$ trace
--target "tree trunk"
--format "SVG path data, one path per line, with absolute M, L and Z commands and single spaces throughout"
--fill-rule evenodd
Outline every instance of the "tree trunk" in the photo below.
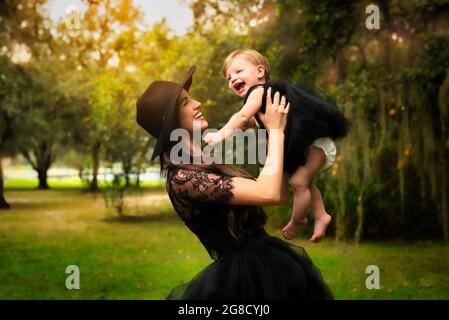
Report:
M 347 215 L 346 208 L 347 207 L 346 203 L 347 181 L 340 176 L 337 179 L 337 187 L 338 205 L 339 211 L 336 215 L 336 228 L 335 233 L 337 241 L 347 240 L 347 223 L 346 219 Z
M 100 150 L 101 144 L 102 143 L 98 142 L 93 145 L 92 154 L 93 165 L 92 176 L 92 180 L 90 184 L 89 190 L 92 192 L 97 192 L 98 190 L 98 179 L 97 179 L 100 163 Z
M 41 150 L 42 152 L 37 156 L 38 169 L 39 189 L 49 189 L 49 187 L 47 181 L 47 173 L 51 165 L 51 148 L 49 145 L 45 144 L 46 145 L 42 145 Z
M 81 182 L 82 180 L 83 182 L 84 174 L 84 169 L 83 167 L 79 167 L 78 170 L 78 176 Z
M 138 155 L 136 163 L 137 171 L 136 187 L 140 187 L 141 180 L 140 176 L 142 172 L 142 168 L 144 169 L 143 171 L 145 172 L 144 165 L 143 165 L 145 161 L 145 156 L 146 152 L 150 147 L 152 143 L 153 142 L 149 139 L 147 139 L 145 144 L 143 148 L 141 150 L 139 155 Z
M 442 219 L 442 225 L 443 237 L 446 244 L 449 244 L 449 227 L 448 229 L 449 221 L 449 214 L 447 189 L 447 168 L 445 146 L 445 138 L 441 145 L 442 147 L 439 152 L 440 154 L 440 170 L 441 188 L 440 203 Z
M 136 179 L 135 187 L 136 185 L 136 187 L 140 187 L 140 179 L 141 169 L 139 165 L 137 168 L 136 176 L 137 174 Z
M 362 194 L 360 194 L 358 198 L 358 203 L 356 209 L 358 220 L 354 238 L 356 244 L 359 244 L 361 240 L 363 227 L 364 218 L 363 199 Z
M 432 84 L 428 91 L 428 98 L 432 119 L 434 124 L 434 135 L 435 139 L 439 140 L 438 156 L 436 166 L 439 170 L 438 174 L 441 193 L 436 197 L 436 201 L 439 202 L 438 206 L 441 213 L 443 238 L 445 243 L 449 243 L 449 214 L 447 188 L 447 174 L 446 149 L 446 144 L 447 138 L 445 132 L 445 128 L 443 120 L 443 115 L 440 111 L 440 105 L 439 94 L 447 73 L 445 73 L 433 78 Z
M 132 166 L 132 162 L 131 159 L 124 159 L 122 162 L 122 167 L 125 177 L 125 184 L 126 188 L 129 188 L 130 186 L 130 174 Z
M 9 205 L 4 197 L 4 187 L 3 172 L 2 161 L 2 157 L 0 154 L 0 209 L 9 209 L 10 207 L 10 205 Z
M 340 50 L 337 54 L 335 60 L 336 67 L 337 73 L 337 84 L 343 83 L 346 79 L 347 75 L 347 62 L 344 50 Z
M 51 149 L 52 149 L 50 144 L 46 142 L 42 142 L 39 147 L 33 150 L 34 156 L 36 160 L 36 165 L 32 167 L 34 167 L 38 174 L 39 185 L 38 188 L 41 189 L 49 189 L 47 181 L 47 173 L 51 165 L 52 161 L 52 154 Z
M 126 188 L 129 188 L 130 186 L 130 181 L 129 174 L 125 173 L 125 184 Z
M 47 181 L 47 174 L 48 168 L 47 168 L 44 166 L 43 166 L 38 169 L 39 189 L 49 189 L 49 187 Z
M 336 240 L 339 241 L 345 241 L 346 239 L 346 225 L 345 216 L 340 214 L 336 216 Z

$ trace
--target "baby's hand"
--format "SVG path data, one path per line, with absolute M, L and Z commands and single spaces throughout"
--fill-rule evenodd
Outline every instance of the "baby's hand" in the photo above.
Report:
M 223 136 L 220 132 L 212 133 L 210 132 L 205 135 L 204 140 L 207 144 L 212 145 L 218 143 L 223 140 Z

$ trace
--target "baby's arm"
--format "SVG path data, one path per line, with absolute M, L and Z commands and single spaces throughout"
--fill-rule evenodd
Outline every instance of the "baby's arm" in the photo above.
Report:
M 247 125 L 243 128 L 244 131 L 250 128 L 258 128 L 258 126 L 254 116 L 249 120 L 249 121 Z
M 226 124 L 218 132 L 214 133 L 208 133 L 203 140 L 209 144 L 214 144 L 219 142 L 227 138 L 232 135 L 235 130 L 239 129 L 243 129 L 247 128 L 250 122 L 253 117 L 261 107 L 264 89 L 260 87 L 253 90 L 249 96 L 244 106 L 238 112 L 234 114 Z

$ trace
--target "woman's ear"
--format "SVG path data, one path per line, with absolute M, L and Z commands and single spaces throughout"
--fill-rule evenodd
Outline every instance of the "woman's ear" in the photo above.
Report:
M 264 66 L 261 64 L 256 67 L 257 75 L 258 79 L 262 79 L 265 78 L 265 74 L 266 70 Z

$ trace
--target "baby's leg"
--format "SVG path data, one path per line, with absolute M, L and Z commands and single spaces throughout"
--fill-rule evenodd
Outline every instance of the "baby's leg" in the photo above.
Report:
M 284 172 L 282 177 L 281 188 L 281 202 L 284 203 L 288 203 L 290 199 L 289 182 L 289 178 L 288 174 Z
M 301 226 L 307 223 L 307 219 L 305 218 L 306 212 L 310 205 L 311 198 L 311 194 L 309 189 L 307 185 L 308 183 L 307 178 L 306 167 L 299 167 L 294 173 L 291 178 L 291 183 L 294 195 L 293 202 L 293 208 L 290 222 L 282 229 L 282 231 L 284 238 L 289 240 L 293 239 L 299 230 Z
M 315 175 L 325 161 L 325 155 L 322 149 L 314 147 L 311 147 L 309 150 L 306 164 L 298 168 L 293 174 L 291 178 L 291 182 L 294 194 L 293 208 L 291 220 L 282 231 L 285 238 L 289 240 L 295 236 L 301 226 L 306 222 L 305 217 L 306 212 L 311 203 L 312 196 L 311 191 L 309 186 Z
M 314 217 L 314 231 L 312 236 L 309 240 L 310 242 L 317 243 L 321 241 L 326 231 L 328 226 L 331 221 L 331 216 L 326 212 L 320 190 L 317 187 L 313 180 L 310 186 L 312 196 L 311 205 L 312 216 Z

